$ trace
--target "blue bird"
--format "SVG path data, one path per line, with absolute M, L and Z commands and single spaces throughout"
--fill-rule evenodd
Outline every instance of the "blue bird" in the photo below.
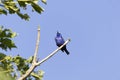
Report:
M 59 47 L 64 44 L 65 41 L 64 40 L 61 34 L 62 33 L 57 32 L 55 39 L 56 45 Z M 60 49 L 62 50 L 60 51 L 64 52 L 65 51 L 68 56 L 69 54 L 69 53 L 66 47 L 66 45 Z

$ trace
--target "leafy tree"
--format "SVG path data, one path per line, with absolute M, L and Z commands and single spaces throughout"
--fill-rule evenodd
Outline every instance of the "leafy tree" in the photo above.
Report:
M 20 77 L 17 77 L 26 73 L 25 72 L 29 69 L 30 65 L 31 66 L 33 58 L 33 56 L 28 59 L 24 59 L 23 57 L 19 56 L 19 55 L 14 57 L 10 56 L 8 56 L 4 54 L 1 51 L 0 53 L 0 80 L 15 80 Z M 42 7 L 38 5 L 38 0 L 0 0 L 0 14 L 5 14 L 3 15 L 12 14 L 17 14 L 20 18 L 28 21 L 30 19 L 30 15 L 29 17 L 28 13 L 23 13 L 22 11 L 24 10 L 24 12 L 27 10 L 28 6 L 31 6 L 32 8 L 32 12 L 34 11 L 40 14 L 44 11 Z M 2 26 L 0 26 L 0 48 L 6 51 L 9 49 L 10 50 L 17 47 L 14 42 L 13 39 L 14 38 L 17 36 L 15 32 L 11 32 L 13 31 L 10 29 L 5 28 Z M 38 80 L 41 80 L 43 76 L 43 71 L 39 70 L 40 71 L 35 71 L 33 70 L 31 74 L 25 78 L 24 79 L 28 80 L 32 80 L 34 78 Z M 46 4 L 46 0 L 41 0 L 42 2 L 42 3 Z
M 35 51 L 34 55 L 27 59 L 24 58 L 18 55 L 13 57 L 13 56 L 6 55 L 5 53 L 0 52 L 0 80 L 31 80 L 33 79 L 38 80 L 42 80 L 44 72 L 41 70 L 39 70 L 35 71 L 35 68 L 47 60 L 60 50 L 60 49 L 70 41 L 70 39 L 69 39 L 61 46 L 56 50 L 54 51 L 49 55 L 40 61 L 38 61 L 37 57 L 39 44 L 40 38 L 40 27 L 38 27 L 38 34 L 37 38 Z M 27 13 L 23 13 L 22 11 L 24 10 L 24 12 L 27 10 L 28 6 L 32 7 L 32 12 L 36 12 L 40 14 L 45 10 L 38 4 L 38 0 L 0 0 L 0 14 L 5 14 L 3 15 L 12 14 L 17 14 L 20 18 L 26 20 L 27 22 L 30 18 L 29 14 Z M 12 50 L 12 48 L 16 48 L 17 47 L 14 42 L 13 39 L 14 38 L 17 36 L 16 32 L 14 32 L 10 29 L 4 28 L 4 26 L 0 26 L 0 49 L 4 50 L 5 51 Z M 46 0 L 41 0 L 42 3 L 46 4 Z

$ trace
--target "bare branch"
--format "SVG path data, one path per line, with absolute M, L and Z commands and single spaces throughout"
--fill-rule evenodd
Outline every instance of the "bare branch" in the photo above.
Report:
M 46 57 L 37 63 L 37 65 L 40 65 L 41 64 L 50 58 L 54 55 L 64 46 L 69 42 L 70 42 L 70 40 L 69 38 L 66 42 L 65 40 L 65 43 L 59 47 L 54 51 Z
M 40 37 L 40 27 L 38 27 L 38 34 L 37 38 L 35 51 L 34 54 L 33 62 L 36 63 L 38 51 L 39 47 Z
M 36 62 L 37 58 L 36 60 L 37 57 L 39 45 L 40 37 L 40 27 L 38 27 L 38 34 L 36 44 L 36 48 L 35 49 L 33 61 L 31 67 L 27 70 L 25 74 L 21 76 L 18 80 L 23 80 L 28 76 L 29 76 L 32 71 L 34 70 L 37 65 L 36 66 Z

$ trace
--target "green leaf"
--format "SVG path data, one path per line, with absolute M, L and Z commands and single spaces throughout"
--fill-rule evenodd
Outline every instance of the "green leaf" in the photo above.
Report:
M 3 14 L 7 15 L 7 11 L 3 9 L 0 9 L 0 14 Z
M 6 56 L 5 58 L 6 60 L 11 61 L 12 57 L 10 56 Z
M 18 0 L 18 2 L 21 8 L 22 7 L 26 7 L 26 5 L 24 1 L 22 1 Z
M 5 54 L 1 53 L 0 54 L 0 60 L 2 60 L 7 56 Z
M 27 20 L 28 21 L 30 17 L 28 16 L 30 15 L 24 14 L 19 13 L 21 12 L 17 12 L 17 15 L 23 19 Z
M 12 48 L 16 48 L 16 46 L 14 42 L 12 41 L 12 37 L 13 39 L 16 35 L 16 33 L 11 31 L 10 29 L 3 29 L 3 27 L 0 27 L 0 48 L 1 48 L 6 51 L 8 50 L 6 49 L 10 49 L 11 51 Z
M 37 70 L 39 71 L 33 72 L 31 74 L 32 76 L 37 79 L 42 80 L 44 73 L 42 70 Z
M 9 13 L 12 14 L 17 12 L 18 10 L 19 12 L 19 9 L 15 7 L 11 6 L 9 6 Z
M 1 26 L 0 28 L 0 38 L 12 38 L 16 37 L 17 33 L 16 35 L 16 32 L 12 32 L 12 30 L 8 29 L 3 29 Z
M 17 36 L 17 33 L 15 32 L 13 32 L 11 36 L 11 38 L 13 38 Z
M 16 46 L 13 42 L 13 41 L 7 38 L 3 39 L 1 39 L 0 42 L 1 42 L 0 47 L 5 50 L 7 50 L 7 48 L 11 50 L 11 48 L 16 48 Z
M 1 67 L 0 68 L 0 80 L 15 80 L 15 78 L 13 78 L 11 74 L 6 71 L 6 70 Z
M 30 57 L 30 58 L 25 61 L 28 63 L 32 63 L 33 59 L 33 56 Z
M 45 4 L 47 4 L 47 0 L 40 0 Z
M 36 4 L 37 3 L 32 2 L 31 4 L 33 8 L 36 12 L 40 13 L 40 14 L 44 11 L 43 8 Z

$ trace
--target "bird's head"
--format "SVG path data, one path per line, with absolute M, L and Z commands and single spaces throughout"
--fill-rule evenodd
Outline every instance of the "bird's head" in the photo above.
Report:
M 58 37 L 61 36 L 61 32 L 60 34 L 57 30 L 57 35 Z

